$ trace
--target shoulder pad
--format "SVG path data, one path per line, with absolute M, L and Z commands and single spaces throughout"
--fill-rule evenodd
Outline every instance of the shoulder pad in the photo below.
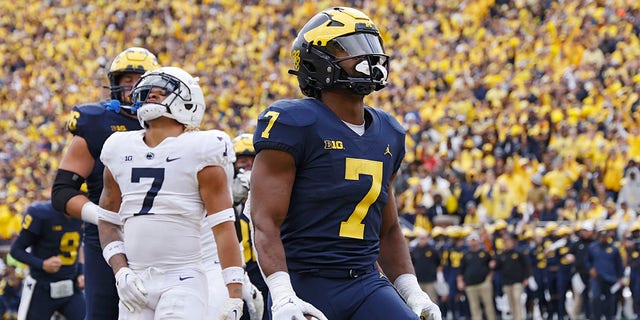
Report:
M 88 103 L 90 104 L 86 104 L 78 105 L 73 107 L 73 110 L 76 111 L 80 112 L 81 114 L 92 115 L 101 115 L 105 112 L 107 111 L 105 105 L 98 103 Z
M 66 124 L 67 130 L 74 134 L 78 134 L 84 131 L 83 128 L 95 126 L 105 112 L 107 112 L 106 108 L 102 105 L 96 104 L 83 104 L 85 105 L 74 106 L 70 115 L 70 117 Z
M 316 122 L 317 116 L 317 108 L 320 107 L 316 104 L 315 99 L 300 99 L 296 100 L 280 100 L 275 102 L 260 114 L 259 120 L 269 120 L 274 116 L 273 112 L 277 113 L 277 121 L 290 126 L 308 126 Z
M 406 131 L 398 121 L 390 114 L 380 109 L 369 107 L 369 110 L 378 114 L 380 119 L 383 121 L 387 121 L 393 128 L 395 130 L 404 135 Z

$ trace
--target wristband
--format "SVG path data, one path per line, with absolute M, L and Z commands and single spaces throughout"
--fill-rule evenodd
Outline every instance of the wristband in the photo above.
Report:
M 225 284 L 226 285 L 230 283 L 238 283 L 242 284 L 244 281 L 244 275 L 245 273 L 243 267 L 233 266 L 232 267 L 228 267 L 222 270 L 222 277 Z
M 88 201 L 82 206 L 81 213 L 81 220 L 96 225 L 98 224 L 98 217 L 100 213 L 100 207 L 92 202 Z
M 122 241 L 112 241 L 103 248 L 103 256 L 106 262 L 110 265 L 109 262 L 110 258 L 117 254 L 125 254 L 126 256 L 124 242 Z
M 209 227 L 212 228 L 224 222 L 230 221 L 232 222 L 236 220 L 235 217 L 235 212 L 233 208 L 228 208 L 223 210 L 216 213 L 210 214 L 205 217 L 205 219 Z

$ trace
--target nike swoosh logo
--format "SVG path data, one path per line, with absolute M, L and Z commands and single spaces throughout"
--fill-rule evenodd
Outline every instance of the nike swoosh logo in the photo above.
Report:
M 171 158 L 167 157 L 166 160 L 166 162 L 171 162 L 179 159 L 182 157 Z
M 194 278 L 193 276 L 189 276 L 185 277 L 180 276 L 179 279 L 181 281 L 183 281 L 189 279 Z

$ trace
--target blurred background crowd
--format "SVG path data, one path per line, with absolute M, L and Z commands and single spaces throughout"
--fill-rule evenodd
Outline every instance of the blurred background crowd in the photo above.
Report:
M 0 76 L 0 245 L 7 245 L 19 231 L 23 210 L 33 201 L 49 199 L 51 182 L 69 135 L 64 125 L 73 104 L 99 101 L 108 97 L 106 72 L 113 57 L 127 46 L 142 46 L 157 54 L 161 65 L 177 65 L 200 78 L 208 105 L 203 128 L 223 129 L 232 136 L 253 131 L 258 113 L 278 98 L 301 97 L 295 77 L 288 74 L 290 45 L 301 25 L 315 13 L 329 6 L 342 5 L 362 8 L 382 31 L 386 52 L 391 55 L 390 86 L 367 97 L 367 104 L 392 112 L 407 131 L 407 157 L 396 183 L 399 211 L 411 239 L 417 230 L 431 231 L 434 225 L 461 225 L 492 232 L 498 220 L 506 222 L 510 231 L 532 230 L 550 220 L 564 225 L 586 220 L 613 222 L 621 239 L 638 218 L 640 194 L 640 2 L 632 0 L 423 0 L 281 1 L 277 0 L 121 1 L 48 1 L 0 1 Z

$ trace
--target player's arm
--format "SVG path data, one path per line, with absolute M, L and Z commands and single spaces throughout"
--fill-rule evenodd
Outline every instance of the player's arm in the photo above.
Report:
M 199 191 L 207 212 L 207 222 L 211 228 L 218 247 L 219 253 L 220 263 L 223 270 L 223 277 L 229 291 L 229 296 L 233 298 L 242 298 L 242 283 L 244 279 L 244 271 L 242 268 L 242 260 L 239 248 L 234 221 L 235 221 L 235 213 L 232 207 L 232 202 L 228 184 L 226 174 L 223 168 L 219 166 L 207 166 L 198 172 Z
M 222 270 L 222 278 L 228 290 L 229 297 L 223 305 L 221 313 L 229 318 L 241 317 L 243 308 L 242 292 L 245 272 L 242 266 L 243 262 L 241 257 L 240 248 L 235 227 L 235 212 L 232 206 L 232 199 L 226 173 L 222 166 L 207 166 L 198 172 L 197 176 L 199 187 L 199 192 L 204 204 L 207 215 L 205 219 L 212 231 L 218 248 L 218 254 Z
M 295 161 L 292 155 L 284 151 L 269 149 L 264 149 L 257 154 L 252 168 L 250 197 L 251 217 L 254 227 L 254 242 L 256 249 L 258 263 L 267 283 L 273 302 L 272 312 L 274 318 L 290 318 L 301 319 L 308 314 L 320 319 L 326 319 L 326 316 L 312 305 L 298 298 L 292 287 L 286 263 L 284 247 L 280 237 L 280 228 L 287 214 L 296 173 Z
M 265 149 L 257 154 L 252 168 L 251 185 L 251 215 L 254 226 L 254 240 L 260 268 L 265 277 L 279 271 L 287 272 L 285 254 L 280 232 L 280 228 L 287 214 L 296 172 L 295 162 L 292 155 L 284 151 L 269 149 Z
M 119 211 L 121 203 L 121 190 L 109 169 L 105 167 L 103 175 L 103 188 L 100 200 L 100 218 L 98 222 L 99 237 L 103 252 L 103 257 L 111 267 L 115 275 L 117 291 L 120 300 L 131 313 L 144 307 L 147 303 L 146 297 L 147 291 L 138 275 L 129 268 L 119 222 L 115 213 Z
M 92 171 L 95 161 L 89 150 L 88 144 L 84 138 L 74 134 L 60 164 L 53 184 L 51 197 L 54 208 L 71 216 L 93 224 L 97 224 L 98 216 L 97 205 L 93 204 L 80 189 L 82 184 Z
M 425 319 L 434 320 L 441 320 L 441 314 L 438 306 L 432 302 L 430 298 L 419 286 L 411 260 L 408 248 L 401 230 L 398 219 L 398 214 L 393 187 L 394 174 L 389 183 L 388 201 L 382 211 L 382 222 L 380 234 L 380 252 L 378 261 L 383 271 L 392 282 L 409 307 L 418 315 Z
M 105 260 L 112 268 L 115 274 L 122 268 L 129 267 L 124 249 L 124 243 L 121 234 L 121 226 L 108 219 L 99 219 L 98 226 L 100 243 L 102 247 Z M 105 166 L 103 177 L 103 188 L 100 200 L 100 207 L 108 211 L 106 214 L 113 214 L 119 211 L 121 203 L 121 192 L 120 188 L 109 169 Z
M 39 236 L 33 232 L 24 227 L 26 224 L 31 223 L 27 221 L 33 217 L 29 215 L 26 215 L 23 222 L 23 228 L 20 233 L 11 246 L 10 253 L 12 257 L 21 262 L 27 264 L 30 268 L 43 270 L 44 259 L 39 258 L 26 251 L 26 249 L 36 244 L 39 240 Z
M 406 242 L 401 230 L 398 218 L 398 214 L 395 199 L 395 195 L 392 189 L 394 176 L 390 183 L 390 189 L 388 193 L 388 201 L 382 211 L 382 224 L 380 234 L 380 254 L 378 260 L 384 272 L 392 282 L 399 276 L 403 274 L 415 274 Z

